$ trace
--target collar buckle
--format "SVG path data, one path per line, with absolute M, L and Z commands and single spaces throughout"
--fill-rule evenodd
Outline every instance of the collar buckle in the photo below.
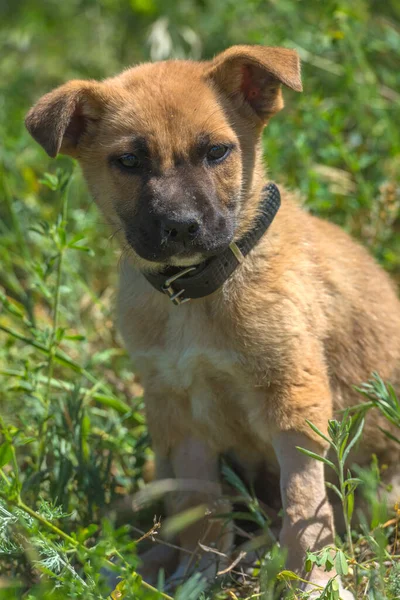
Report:
M 166 294 L 174 305 L 180 305 L 189 301 L 190 301 L 190 298 L 184 298 L 183 296 L 186 289 L 182 289 L 178 291 L 175 290 L 172 285 L 175 281 L 184 276 L 190 272 L 197 269 L 195 267 L 188 267 L 170 277 L 166 279 L 162 287 L 162 292 Z

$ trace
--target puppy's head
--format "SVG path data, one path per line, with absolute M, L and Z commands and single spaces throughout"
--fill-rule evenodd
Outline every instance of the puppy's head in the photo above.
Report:
M 93 196 L 115 229 L 120 230 L 143 268 L 157 268 L 161 264 L 189 265 L 197 263 L 223 250 L 242 233 L 250 214 L 248 204 L 252 196 L 258 196 L 262 182 L 258 162 L 260 133 L 270 117 L 283 107 L 280 84 L 301 92 L 300 66 L 297 54 L 293 50 L 255 46 L 235 46 L 208 62 L 172 61 L 140 65 L 104 81 L 71 81 L 43 97 L 28 113 L 26 123 L 28 130 L 53 158 L 60 152 L 78 158 Z

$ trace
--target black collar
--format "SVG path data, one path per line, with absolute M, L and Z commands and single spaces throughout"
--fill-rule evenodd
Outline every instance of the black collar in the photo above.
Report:
M 192 299 L 208 296 L 222 286 L 243 260 L 246 255 L 252 250 L 264 234 L 274 219 L 280 206 L 280 193 L 278 187 L 273 183 L 268 183 L 263 189 L 263 193 L 259 213 L 255 220 L 251 230 L 235 243 L 231 243 L 226 250 L 196 266 L 179 269 L 169 267 L 162 272 L 143 272 L 146 278 L 156 290 L 168 295 L 170 299 L 176 306 Z

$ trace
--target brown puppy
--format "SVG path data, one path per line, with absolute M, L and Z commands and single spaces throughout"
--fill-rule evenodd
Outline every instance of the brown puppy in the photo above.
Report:
M 297 452 L 299 445 L 319 453 L 326 450 L 304 421 L 308 419 L 324 431 L 335 410 L 361 401 L 352 386 L 368 379 L 374 369 L 396 386 L 400 385 L 400 305 L 389 279 L 364 250 L 337 227 L 306 214 L 283 189 L 281 207 L 268 230 L 232 274 L 211 294 L 176 306 L 146 280 L 149 273 L 171 275 L 184 266 L 203 265 L 211 257 L 227 256 L 231 242 L 245 239 L 254 229 L 260 212 L 265 178 L 262 166 L 260 136 L 269 119 L 283 107 L 281 84 L 302 91 L 298 55 L 290 49 L 237 45 L 208 62 L 174 61 L 140 65 L 106 81 L 72 81 L 43 97 L 27 115 L 27 129 L 52 157 L 61 152 L 78 158 L 94 199 L 129 250 L 124 253 L 118 307 L 119 327 L 144 383 L 148 423 L 157 459 L 158 477 L 196 480 L 186 482 L 186 492 L 169 497 L 169 514 L 200 504 L 212 504 L 220 492 L 219 455 L 230 450 L 249 471 L 262 463 L 279 474 L 284 516 L 280 542 L 288 548 L 288 567 L 301 572 L 306 548 L 317 549 L 333 542 L 332 510 L 326 498 L 323 465 Z M 201 522 L 187 528 L 180 536 L 181 553 L 175 577 L 186 574 L 188 551 L 198 551 L 198 541 L 217 544 L 224 553 L 232 546 L 231 532 L 217 522 Z M 377 428 L 379 416 L 375 414 L 373 423 L 368 421 L 357 461 L 367 463 L 372 452 L 395 465 L 400 452 Z M 168 559 L 158 550 L 144 564 L 144 574 L 150 579 Z M 208 553 L 201 558 L 198 568 L 216 574 Z M 314 570 L 310 579 L 325 582 L 330 576 Z M 169 296 L 177 291 L 171 283 Z

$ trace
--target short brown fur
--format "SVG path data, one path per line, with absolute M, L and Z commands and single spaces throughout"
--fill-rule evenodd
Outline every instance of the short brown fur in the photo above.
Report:
M 281 493 L 286 515 L 280 540 L 289 547 L 289 565 L 300 571 L 306 547 L 317 548 L 333 540 L 331 509 L 326 501 L 322 469 L 295 452 L 296 443 L 322 453 L 321 441 L 304 422 L 307 418 L 324 431 L 328 420 L 339 410 L 362 400 L 352 387 L 368 379 L 374 369 L 400 389 L 400 304 L 389 278 L 361 246 L 341 230 L 305 212 L 286 190 L 282 190 L 282 206 L 267 234 L 222 288 L 209 297 L 177 307 L 150 286 L 140 271 L 160 268 L 163 264 L 142 258 L 131 248 L 124 254 L 118 305 L 118 322 L 126 344 L 144 383 L 148 423 L 157 457 L 158 477 L 194 478 L 218 483 L 218 456 L 231 450 L 248 470 L 264 462 L 271 471 L 281 472 Z M 105 216 L 124 242 L 124 226 L 135 218 L 142 188 L 139 180 L 110 166 L 109 157 L 129 151 L 131 135 L 145 139 L 153 163 L 146 188 L 149 194 L 161 194 L 168 180 L 183 201 L 190 201 L 181 182 L 181 166 L 192 175 L 196 193 L 216 192 L 223 211 L 234 198 L 235 240 L 250 228 L 258 209 L 261 190 L 265 182 L 259 136 L 271 116 L 283 107 L 280 84 L 302 91 L 298 57 L 293 50 L 246 46 L 231 48 L 209 62 L 172 61 L 138 66 L 103 82 L 70 82 L 47 95 L 28 113 L 27 128 L 52 157 L 60 150 L 78 158 L 92 193 Z M 369 419 L 356 457 L 360 464 L 368 463 L 374 451 L 387 465 L 399 462 L 399 449 L 379 430 L 380 416 L 376 413 Z M 230 142 L 236 147 L 231 156 L 216 168 L 205 170 L 191 155 L 195 138 L 208 133 L 211 143 Z M 170 512 L 204 501 L 210 502 L 211 494 L 196 492 L 171 501 Z M 183 532 L 180 542 L 188 549 L 195 550 L 205 524 Z M 158 555 L 144 564 L 144 574 L 151 580 L 160 565 L 168 563 Z M 220 530 L 209 528 L 206 542 L 218 541 Z M 187 567 L 183 554 L 175 576 L 182 575 Z M 229 550 L 232 540 L 227 534 L 219 547 Z M 325 581 L 328 575 L 314 571 L 311 579 Z M 201 564 L 214 573 L 203 556 Z

